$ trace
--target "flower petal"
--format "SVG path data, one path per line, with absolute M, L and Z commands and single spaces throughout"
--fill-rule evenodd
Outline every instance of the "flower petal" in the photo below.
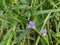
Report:
M 34 26 L 35 25 L 33 21 L 30 21 L 29 25 Z
M 33 26 L 30 27 L 34 29 L 36 28 L 35 25 Z
M 28 24 L 27 28 L 31 28 L 30 24 L 29 26 Z
M 34 22 L 32 21 L 30 21 L 28 26 L 27 27 L 27 28 L 31 28 L 35 29 L 36 28 Z
M 41 30 L 40 33 L 45 36 L 46 36 L 46 30 Z

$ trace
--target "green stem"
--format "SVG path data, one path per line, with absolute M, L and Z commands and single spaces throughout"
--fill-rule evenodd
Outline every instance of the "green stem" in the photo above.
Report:
M 35 10 L 36 2 L 38 0 L 32 0 L 32 5 L 31 3 L 32 9 L 31 10 L 33 18 L 34 23 L 36 20 L 36 8 Z
M 10 45 L 11 41 L 15 31 L 16 25 L 17 24 L 16 20 L 14 20 L 14 24 L 12 28 L 11 33 L 7 41 L 6 45 Z
M 51 13 L 50 12 L 44 21 L 43 25 L 41 29 L 42 30 L 43 30 L 47 20 L 48 20 Z M 35 45 L 38 45 L 39 39 L 40 41 L 40 37 L 39 35 L 36 41 Z M 47 44 L 49 45 L 48 41 Z

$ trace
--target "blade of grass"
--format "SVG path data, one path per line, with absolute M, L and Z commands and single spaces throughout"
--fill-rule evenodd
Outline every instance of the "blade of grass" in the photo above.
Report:
M 25 36 L 26 38 L 26 35 L 32 30 L 30 29 L 25 29 L 27 30 L 23 31 L 23 34 L 22 32 L 18 39 L 17 38 L 15 42 L 17 43 L 21 42 L 24 38 Z
M 56 12 L 60 12 L 60 9 L 50 9 L 48 10 L 36 11 L 36 15 L 43 14 L 45 14 L 51 12 L 51 13 Z
M 49 13 L 44 21 L 43 25 L 41 29 L 42 30 L 43 30 L 46 23 L 46 22 L 50 16 L 52 14 L 50 13 Z M 39 39 L 40 41 L 40 37 L 39 35 L 36 41 L 35 45 L 38 45 Z M 46 44 L 50 45 L 49 42 Z

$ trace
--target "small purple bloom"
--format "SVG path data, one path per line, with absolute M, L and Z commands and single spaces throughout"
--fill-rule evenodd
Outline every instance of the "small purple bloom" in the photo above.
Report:
M 44 36 L 46 36 L 46 30 L 41 30 L 40 33 Z
M 33 21 L 30 21 L 28 26 L 27 27 L 27 28 L 31 28 L 35 29 L 35 25 Z

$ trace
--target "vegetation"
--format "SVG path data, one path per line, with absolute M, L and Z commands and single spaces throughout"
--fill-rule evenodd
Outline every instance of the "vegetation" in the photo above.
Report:
M 0 45 L 60 45 L 60 0 L 0 0 Z

